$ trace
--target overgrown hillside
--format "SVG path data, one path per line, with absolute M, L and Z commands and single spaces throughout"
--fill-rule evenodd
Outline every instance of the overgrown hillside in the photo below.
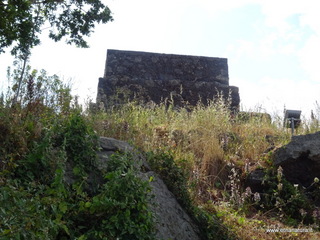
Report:
M 96 151 L 98 150 L 97 135 L 94 131 L 92 124 L 77 103 L 76 99 L 70 95 L 70 88 L 64 85 L 56 76 L 48 77 L 45 72 L 39 72 L 34 71 L 29 73 L 23 84 L 17 102 L 12 101 L 16 92 L 14 86 L 0 102 L 0 214 L 0 239 L 112 239 L 153 239 L 153 217 L 147 206 L 150 198 L 148 182 L 143 182 L 138 178 L 130 156 L 114 156 L 111 160 L 106 171 L 98 172 L 93 176 L 89 175 L 96 166 Z
M 309 208 L 303 195 L 284 179 L 281 172 L 272 166 L 272 154 L 273 150 L 288 143 L 291 138 L 291 131 L 283 127 L 281 116 L 276 116 L 272 120 L 264 113 L 245 113 L 235 114 L 229 110 L 228 104 L 221 101 L 216 101 L 207 106 L 200 105 L 186 109 L 176 109 L 166 102 L 161 105 L 142 106 L 134 102 L 90 115 L 98 135 L 114 137 L 130 142 L 143 151 L 165 152 L 173 155 L 177 165 L 187 173 L 188 179 L 188 188 L 194 203 L 207 211 L 220 217 L 233 233 L 240 239 L 298 239 L 310 239 L 319 237 L 318 232 L 319 220 L 315 214 L 318 208 L 314 206 Z M 253 170 L 259 168 L 268 169 L 268 177 L 265 181 L 269 189 L 266 196 L 261 196 L 257 193 L 251 192 L 251 188 L 245 188 L 245 181 L 248 174 Z M 319 131 L 319 115 L 315 115 L 312 121 L 304 121 L 297 130 L 297 134 L 305 134 Z M 271 233 L 272 229 L 287 229 L 287 232 Z M 284 191 L 280 192 L 278 188 L 279 183 L 284 185 Z M 308 214 L 304 209 L 309 209 Z M 315 113 L 319 114 L 319 108 Z M 312 230 L 312 233 L 304 232 Z
M 17 97 L 15 84 L 0 98 L 0 239 L 153 239 L 153 214 L 147 210 L 147 202 L 153 200 L 149 193 L 149 185 L 136 177 L 136 170 L 129 156 L 114 156 L 107 172 L 98 173 L 104 178 L 100 185 L 93 187 L 90 181 L 89 170 L 95 167 L 98 136 L 105 136 L 127 141 L 145 153 L 153 169 L 160 174 L 177 197 L 204 228 L 203 239 L 216 239 L 216 228 L 212 227 L 212 219 L 219 219 L 223 228 L 228 229 L 231 238 L 248 239 L 316 239 L 320 237 L 318 216 L 312 215 L 317 208 L 310 205 L 310 212 L 303 212 L 303 196 L 289 183 L 284 180 L 279 169 L 273 169 L 271 162 L 272 149 L 290 142 L 290 132 L 283 128 L 280 120 L 271 121 L 264 114 L 236 114 L 229 111 L 228 104 L 221 101 L 212 102 L 209 106 L 199 105 L 190 109 L 174 109 L 173 105 L 167 102 L 160 105 L 141 106 L 136 102 L 132 102 L 106 110 L 101 106 L 80 107 L 76 98 L 71 96 L 69 87 L 64 85 L 56 76 L 49 76 L 43 71 L 38 72 L 29 70 Z M 263 197 L 243 186 L 247 175 L 253 169 L 262 167 L 268 169 L 269 174 L 266 182 L 270 185 L 268 194 Z M 303 134 L 320 130 L 317 120 L 320 116 L 316 115 L 314 121 L 302 123 L 298 133 Z M 268 229 L 310 229 L 311 233 L 284 232 L 272 233 Z M 286 194 L 281 194 L 277 183 L 282 183 Z M 11 76 L 13 81 L 19 73 L 15 72 Z M 72 175 L 72 181 L 66 177 Z M 16 103 L 13 99 L 20 99 Z

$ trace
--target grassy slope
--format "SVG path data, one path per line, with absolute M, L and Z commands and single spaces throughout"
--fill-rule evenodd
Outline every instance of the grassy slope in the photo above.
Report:
M 182 109 L 178 111 L 164 107 L 166 105 L 142 107 L 134 103 L 129 103 L 119 109 L 97 114 L 91 116 L 96 130 L 99 135 L 112 137 L 130 142 L 144 151 L 168 151 L 175 157 L 177 164 L 188 172 L 190 186 L 189 190 L 197 204 L 210 212 L 218 214 L 226 225 L 241 239 L 315 239 L 320 237 L 319 233 L 267 233 L 265 229 L 272 228 L 301 229 L 312 228 L 301 223 L 292 227 L 284 224 L 277 210 L 267 212 L 259 211 L 252 207 L 252 203 L 246 203 L 241 200 L 244 191 L 241 187 L 246 174 L 257 167 L 270 167 L 270 155 L 267 151 L 274 147 L 279 147 L 290 141 L 290 132 L 282 127 L 280 121 L 271 122 L 267 119 L 254 117 L 244 120 L 231 114 L 226 106 L 222 103 L 212 103 L 209 107 L 199 106 L 195 107 L 191 112 Z M 319 130 L 318 122 L 303 123 L 299 130 L 299 135 Z M 233 192 L 230 184 L 234 184 L 237 190 Z M 236 175 L 232 174 L 232 169 L 236 169 Z

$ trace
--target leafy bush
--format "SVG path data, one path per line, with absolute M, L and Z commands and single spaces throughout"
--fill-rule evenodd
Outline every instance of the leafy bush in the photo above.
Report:
M 57 209 L 59 202 L 55 202 L 50 196 L 44 197 L 43 195 L 45 191 L 45 186 L 32 183 L 26 188 L 22 187 L 17 180 L 8 180 L 4 186 L 0 186 L 0 203 L 1 207 L 0 218 L 1 218 L 0 225 L 0 239 L 54 239 L 53 236 L 56 236 L 60 229 L 66 228 L 63 222 L 56 218 L 58 216 L 51 214 L 56 211 L 50 211 L 53 207 Z
M 101 186 L 98 193 L 90 198 L 83 190 L 69 188 L 64 181 L 64 175 L 65 169 L 62 167 L 56 169 L 53 181 L 46 184 L 40 184 L 34 181 L 27 184 L 25 180 L 22 184 L 19 180 L 7 179 L 5 185 L 0 185 L 0 199 L 1 209 L 0 216 L 2 220 L 0 223 L 0 239 L 138 239 L 154 239 L 153 230 L 153 214 L 148 210 L 148 205 L 151 201 L 150 188 L 149 183 L 140 179 L 137 175 L 136 169 L 134 169 L 131 157 L 127 155 L 113 155 L 110 161 L 110 167 L 105 175 L 106 182 Z
M 150 188 L 149 183 L 140 179 L 137 175 L 137 169 L 134 168 L 132 157 L 129 155 L 113 155 L 108 162 L 108 169 L 105 175 L 106 182 L 100 190 L 100 193 L 85 203 L 80 201 L 80 212 L 78 216 L 75 216 L 76 225 L 82 226 L 81 231 L 87 239 L 138 239 L 154 239 L 153 228 L 153 215 L 148 209 L 148 205 L 151 201 Z

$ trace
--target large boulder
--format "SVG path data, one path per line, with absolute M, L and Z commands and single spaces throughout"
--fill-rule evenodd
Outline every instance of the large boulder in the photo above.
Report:
M 309 187 L 314 181 L 316 177 L 320 179 L 320 132 L 306 135 L 293 136 L 291 142 L 284 146 L 276 150 L 273 157 L 273 163 L 276 167 L 280 166 L 283 168 L 283 172 L 286 179 L 294 184 L 299 184 L 305 187 Z
M 199 230 L 197 226 L 188 215 L 178 202 L 172 193 L 168 189 L 167 187 L 158 175 L 150 169 L 142 154 L 134 150 L 134 148 L 125 142 L 111 138 L 101 137 L 99 141 L 101 150 L 98 154 L 98 168 L 103 171 L 106 167 L 109 159 L 111 155 L 117 152 L 130 152 L 134 154 L 135 163 L 141 170 L 138 176 L 144 180 L 148 181 L 151 176 L 154 180 L 150 183 L 152 190 L 151 194 L 155 196 L 152 203 L 150 203 L 150 210 L 154 213 L 156 222 L 156 239 L 189 240 L 200 240 L 199 234 Z

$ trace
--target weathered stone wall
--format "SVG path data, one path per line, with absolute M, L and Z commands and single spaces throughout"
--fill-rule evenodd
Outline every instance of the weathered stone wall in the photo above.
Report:
M 107 107 L 127 100 L 135 98 L 144 102 L 152 101 L 158 103 L 166 99 L 173 100 L 174 105 L 181 106 L 187 103 L 191 105 L 196 105 L 200 99 L 206 105 L 208 99 L 212 100 L 222 94 L 226 99 L 231 93 L 231 106 L 238 109 L 240 99 L 237 87 L 229 86 L 228 68 L 227 59 L 223 58 L 217 58 L 153 53 L 141 52 L 112 50 L 108 50 L 104 77 L 99 79 L 97 103 L 103 102 Z

